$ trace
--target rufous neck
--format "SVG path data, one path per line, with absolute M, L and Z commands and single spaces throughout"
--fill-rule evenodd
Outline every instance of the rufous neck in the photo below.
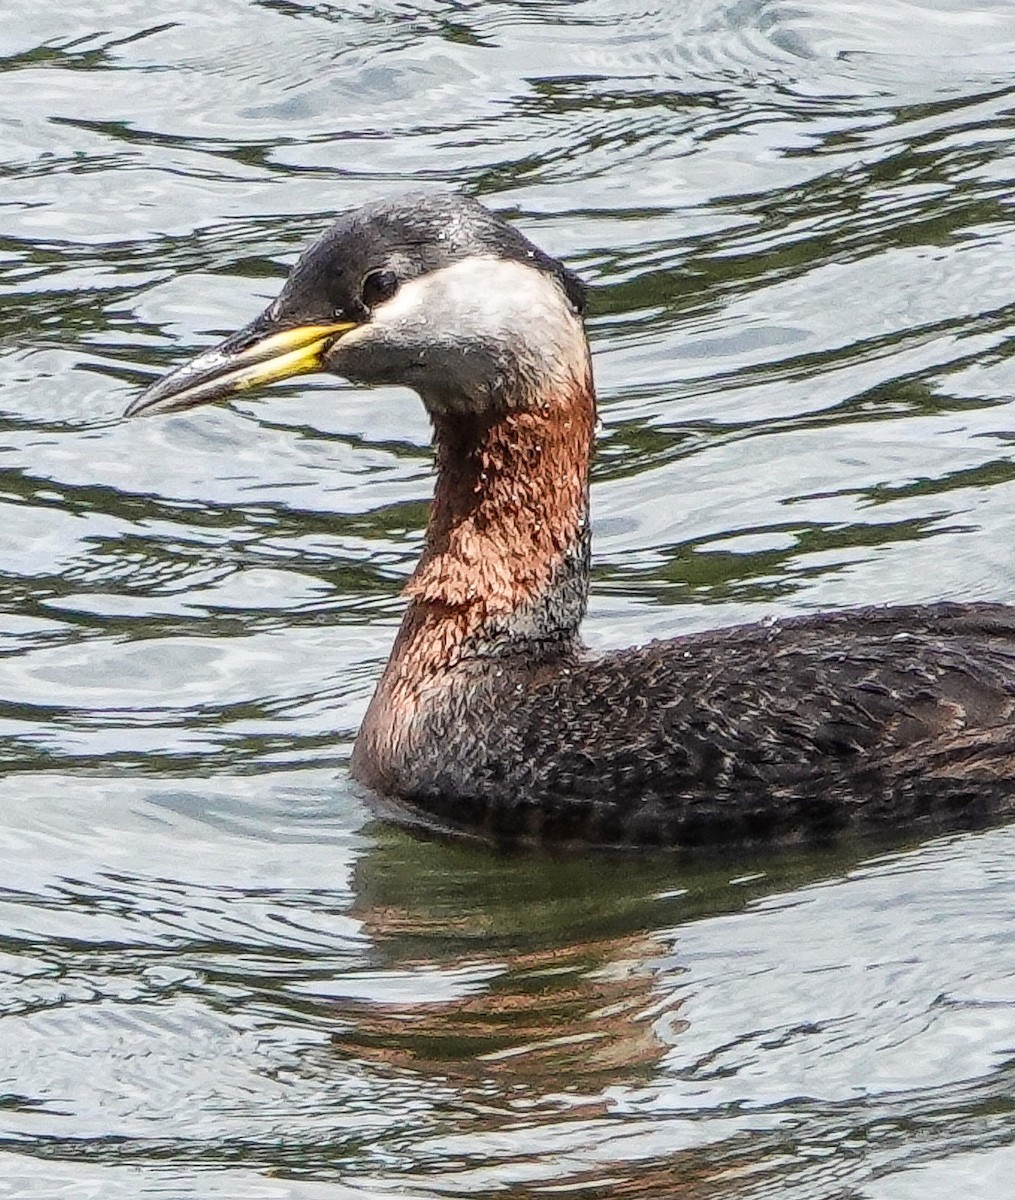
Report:
M 439 621 L 456 627 L 460 639 L 484 648 L 529 640 L 553 641 L 573 637 L 584 611 L 588 571 L 588 480 L 595 421 L 595 401 L 590 377 L 585 373 L 539 403 L 491 414 L 441 412 L 433 416 L 437 480 L 423 555 L 406 590 L 412 602 L 406 625 Z
M 406 589 L 411 602 L 357 739 L 352 763 L 356 778 L 380 790 L 397 790 L 411 774 L 413 729 L 454 677 L 456 667 L 515 656 L 514 661 L 533 668 L 574 649 L 587 595 L 589 562 L 588 479 L 595 420 L 595 400 L 588 372 L 565 390 L 558 389 L 544 404 L 500 412 L 494 416 L 439 414 L 434 418 L 437 480 L 423 555 Z

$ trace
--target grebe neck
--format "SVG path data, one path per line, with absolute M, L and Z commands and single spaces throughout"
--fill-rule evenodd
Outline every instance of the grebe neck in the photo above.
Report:
M 394 793 L 409 786 L 420 745 L 427 740 L 428 717 L 461 703 L 471 686 L 506 662 L 531 673 L 574 654 L 587 599 L 589 568 L 588 482 L 596 415 L 587 343 L 576 320 L 581 357 L 565 358 L 541 378 L 555 381 L 523 404 L 499 403 L 494 411 L 479 412 L 476 405 L 431 405 L 437 477 L 423 553 L 405 591 L 410 601 L 386 666 L 367 711 L 353 750 L 353 776 L 380 791 Z
M 559 649 L 575 640 L 587 598 L 589 563 L 588 479 L 595 420 L 595 402 L 590 376 L 584 371 L 543 403 L 491 414 L 438 411 L 433 417 L 437 479 L 423 553 L 405 592 L 411 601 L 392 657 L 407 649 L 426 630 L 434 640 L 432 667 L 451 666 L 458 658 L 521 652 L 531 657 L 541 644 Z

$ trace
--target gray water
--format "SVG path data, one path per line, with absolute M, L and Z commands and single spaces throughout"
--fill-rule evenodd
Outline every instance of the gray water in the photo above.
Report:
M 399 620 L 401 587 L 419 549 L 431 483 L 427 422 L 413 396 L 310 380 L 181 417 L 117 423 L 138 387 L 259 312 L 302 245 L 340 210 L 412 185 L 461 187 L 502 211 L 595 284 L 590 325 L 603 415 L 593 492 L 596 562 L 587 640 L 598 646 L 848 603 L 988 598 L 1015 602 L 1015 210 L 1015 4 L 981 0 L 806 0 L 357 3 L 214 0 L 165 5 L 5 2 L 0 26 L 0 996 L 0 1196 L 289 1198 L 538 1196 L 920 1200 L 1015 1196 L 1015 828 L 913 843 L 696 861 L 516 857 L 415 838 L 376 819 L 347 779 L 347 752 Z

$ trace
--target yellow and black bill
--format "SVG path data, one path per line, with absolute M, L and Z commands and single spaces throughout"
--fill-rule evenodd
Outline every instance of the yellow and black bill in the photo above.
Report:
M 354 322 L 310 324 L 280 329 L 262 317 L 216 347 L 201 354 L 151 385 L 127 407 L 124 417 L 179 411 L 224 399 L 244 391 L 292 377 L 323 370 L 326 352 L 338 338 L 356 326 Z

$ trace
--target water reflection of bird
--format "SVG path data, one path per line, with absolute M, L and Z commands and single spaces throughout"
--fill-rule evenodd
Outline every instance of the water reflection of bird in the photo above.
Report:
M 366 383 L 406 385 L 420 394 L 433 423 L 437 479 L 424 550 L 406 590 L 410 605 L 355 744 L 353 775 L 419 820 L 510 840 L 680 846 L 825 836 L 843 829 L 959 827 L 1009 815 L 1015 807 L 1015 609 L 995 605 L 947 604 L 865 609 L 711 632 L 604 654 L 586 652 L 578 638 L 589 576 L 588 474 L 596 412 L 580 280 L 477 202 L 450 195 L 414 195 L 362 208 L 341 219 L 303 254 L 276 300 L 246 328 L 153 385 L 129 407 L 128 415 L 183 409 L 300 373 L 324 370 Z

